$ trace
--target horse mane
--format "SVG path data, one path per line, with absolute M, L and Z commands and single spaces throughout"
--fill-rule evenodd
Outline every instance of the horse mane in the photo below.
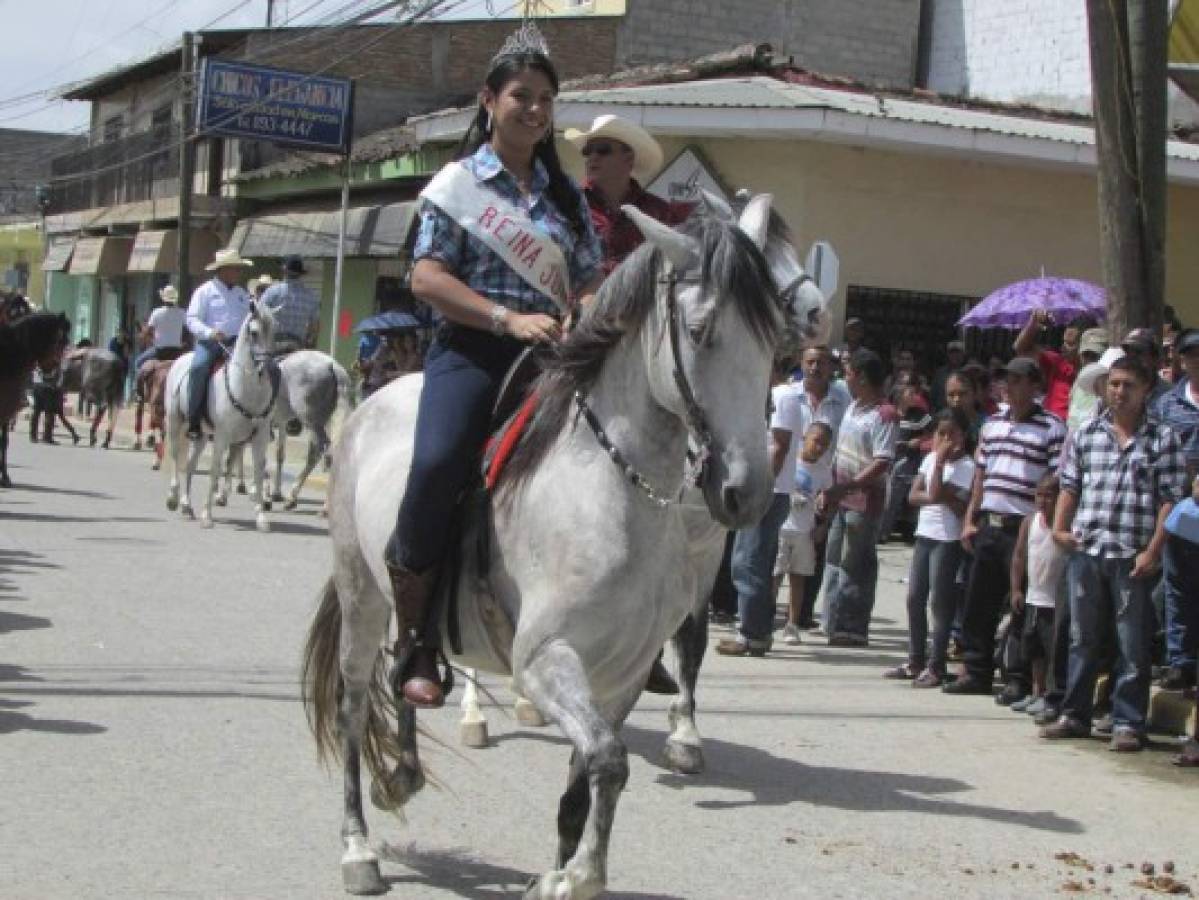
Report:
M 69 321 L 64 314 L 43 312 L 26 315 L 14 322 L 0 325 L 0 376 L 8 377 L 27 374 L 41 357 L 57 342 L 65 342 L 69 327 Z
M 623 339 L 637 334 L 655 306 L 657 285 L 662 266 L 662 253 L 646 241 L 605 279 L 592 305 L 566 339 L 556 346 L 534 388 L 538 395 L 537 411 L 503 471 L 502 480 L 517 485 L 533 473 L 562 430 L 577 391 L 586 395 L 594 384 L 610 351 Z M 761 251 L 735 224 L 694 213 L 679 229 L 698 240 L 701 251 L 701 289 L 707 294 L 713 287 L 732 301 L 736 311 L 762 346 L 772 346 L 780 330 L 777 291 Z

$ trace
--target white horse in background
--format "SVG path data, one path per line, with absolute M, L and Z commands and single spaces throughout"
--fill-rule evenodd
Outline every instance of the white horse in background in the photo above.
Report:
M 739 227 L 712 218 L 691 223 L 685 235 L 626 207 L 648 240 L 609 280 L 538 383 L 540 407 L 484 514 L 463 535 L 458 619 L 461 653 L 447 646 L 458 662 L 513 677 L 517 689 L 558 726 L 574 745 L 567 790 L 559 807 L 557 865 L 529 888 L 526 898 L 589 900 L 607 883 L 607 851 L 618 799 L 628 777 L 627 752 L 617 733 L 640 693 L 657 652 L 691 610 L 686 584 L 687 534 L 678 504 L 689 435 L 706 450 L 701 485 L 710 514 L 731 529 L 757 521 L 771 498 L 772 483 L 763 433 L 763 406 L 783 315 L 760 248 L 765 243 L 770 196 L 750 202 Z M 339 755 L 344 762 L 343 880 L 352 894 L 385 890 L 361 808 L 360 756 L 373 774 L 375 804 L 395 809 L 424 783 L 416 743 L 415 710 L 391 692 L 384 674 L 392 597 L 383 559 L 409 470 L 422 377 L 412 374 L 376 393 L 351 416 L 335 447 L 330 489 L 330 528 L 335 565 L 308 636 L 304 667 L 305 700 L 319 749 Z
M 208 436 L 212 438 L 209 490 L 200 515 L 202 527 L 209 528 L 213 526 L 212 507 L 219 485 L 222 468 L 220 461 L 227 459 L 230 449 L 250 445 L 253 453 L 254 481 L 253 499 L 256 505 L 256 526 L 259 531 L 269 531 L 268 512 L 271 504 L 264 490 L 267 445 L 270 439 L 270 422 L 278 389 L 278 370 L 270 356 L 274 319 L 269 309 L 251 299 L 249 313 L 241 326 L 233 349 L 223 367 L 209 378 L 206 403 L 205 438 L 190 441 L 187 437 L 187 403 L 192 353 L 185 354 L 175 361 L 168 376 L 166 393 L 165 456 L 169 486 L 167 509 L 178 509 L 187 517 L 194 517 L 191 501 L 191 481 Z M 180 469 L 186 474 L 181 495 L 179 480 Z
M 692 598 L 691 611 L 672 638 L 677 662 L 677 678 L 681 691 L 669 705 L 670 734 L 663 749 L 663 761 L 676 772 L 696 775 L 704 769 L 701 737 L 695 724 L 696 692 L 699 671 L 708 645 L 708 613 L 710 598 L 720 570 L 728 529 L 712 518 L 699 491 L 687 487 L 679 505 L 687 535 L 687 562 L 684 567 L 688 595 Z M 827 344 L 832 324 L 828 300 L 804 269 L 787 224 L 773 209 L 770 214 L 764 254 L 774 283 L 785 306 L 789 325 L 805 347 Z M 477 748 L 489 745 L 488 724 L 480 706 L 476 672 L 467 669 L 461 702 L 460 739 L 465 746 Z M 537 727 L 546 724 L 535 707 L 519 695 L 514 702 L 515 717 L 521 724 Z M 726 221 L 736 221 L 735 210 L 718 197 L 705 191 L 702 196 L 707 213 Z
M 296 509 L 300 490 L 319 461 L 323 461 L 326 471 L 331 463 L 331 446 L 330 425 L 339 408 L 348 410 L 353 408 L 352 387 L 347 371 L 328 354 L 314 350 L 298 350 L 283 356 L 279 363 L 281 379 L 272 422 L 275 431 L 276 465 L 271 475 L 272 486 L 271 501 L 282 501 L 285 510 Z M 282 492 L 283 467 L 285 462 L 288 424 L 296 420 L 309 433 L 306 461 L 286 497 Z M 225 480 L 216 498 L 217 505 L 225 505 L 232 486 L 233 471 L 236 466 L 239 493 L 245 493 L 244 474 L 244 451 L 234 451 L 230 458 Z

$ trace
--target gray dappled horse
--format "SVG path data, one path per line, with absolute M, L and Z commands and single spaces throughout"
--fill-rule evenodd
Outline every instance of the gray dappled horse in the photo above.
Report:
M 333 418 L 339 407 L 352 408 L 352 386 L 346 370 L 329 355 L 315 350 L 297 350 L 282 357 L 279 364 L 281 379 L 273 420 L 276 436 L 276 466 L 272 475 L 273 483 L 271 497 L 272 501 L 282 501 L 286 510 L 296 509 L 299 494 L 306 480 L 319 461 L 323 460 L 327 470 L 331 461 L 330 450 L 332 443 L 329 430 Z M 285 459 L 288 423 L 296 421 L 308 432 L 308 445 L 305 463 L 285 498 L 282 492 L 283 467 Z M 238 492 L 244 492 L 243 453 L 236 453 L 230 457 L 225 482 L 216 499 L 217 505 L 224 505 L 230 491 L 234 466 L 238 471 Z
M 99 426 L 106 411 L 108 415 L 108 427 L 101 445 L 103 449 L 109 449 L 114 432 L 116 418 L 124 398 L 127 363 L 121 356 L 108 350 L 99 348 L 82 348 L 67 353 L 64 359 L 63 392 L 78 392 L 81 399 L 94 405 L 95 411 L 90 422 L 89 441 L 90 446 L 96 446 Z
M 607 881 L 607 852 L 617 801 L 628 777 L 627 753 L 618 732 L 640 693 L 660 646 L 691 610 L 684 573 L 689 541 L 678 504 L 689 436 L 705 449 L 702 490 L 711 516 L 732 529 L 756 522 L 769 502 L 773 485 L 763 435 L 763 405 L 783 315 L 760 249 L 765 243 L 770 196 L 751 200 L 739 227 L 711 218 L 690 223 L 685 235 L 626 207 L 648 240 L 607 281 L 538 384 L 539 410 L 492 497 L 489 512 L 467 529 L 462 541 L 458 663 L 512 676 L 516 688 L 565 733 L 575 747 L 559 812 L 557 866 L 532 884 L 526 898 L 586 900 L 602 892 Z M 335 568 L 324 588 L 305 651 L 304 696 L 319 749 L 344 760 L 343 877 L 347 891 L 364 894 L 385 890 L 362 811 L 359 765 L 365 755 L 376 805 L 398 809 L 424 782 L 416 744 L 415 711 L 386 686 L 384 649 L 393 603 L 383 557 L 408 473 L 422 377 L 410 374 L 376 393 L 351 416 L 335 447 L 329 501 Z M 476 557 L 481 527 L 489 541 L 485 573 Z
M 168 375 L 166 392 L 165 457 L 169 485 L 167 508 L 172 511 L 177 508 L 187 517 L 194 517 L 191 501 L 191 481 L 208 436 L 212 438 L 209 490 L 200 514 L 201 525 L 207 529 L 213 526 L 212 507 L 223 467 L 218 462 L 226 459 L 232 448 L 240 449 L 247 444 L 252 446 L 257 529 L 264 532 L 270 529 L 267 513 L 271 504 L 264 491 L 266 451 L 270 437 L 270 420 L 273 413 L 279 378 L 277 368 L 270 356 L 275 319 L 268 308 L 251 299 L 249 312 L 242 324 L 234 346 L 223 366 L 210 377 L 206 397 L 205 437 L 195 440 L 187 439 L 187 403 L 192 353 L 186 353 L 174 362 Z M 181 494 L 179 480 L 180 471 L 184 472 L 185 480 Z

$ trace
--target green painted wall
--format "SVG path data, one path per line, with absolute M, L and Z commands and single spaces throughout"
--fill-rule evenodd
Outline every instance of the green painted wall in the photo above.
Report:
M 374 313 L 377 264 L 374 259 L 353 258 L 345 260 L 343 276 L 343 287 L 341 303 L 342 319 L 348 319 L 351 330 L 349 336 L 339 335 L 335 357 L 348 371 L 356 356 L 358 336 L 352 329 L 358 322 Z M 329 352 L 333 306 L 335 269 L 334 260 L 328 260 L 325 266 L 321 294 L 322 298 L 320 334 L 317 349 Z

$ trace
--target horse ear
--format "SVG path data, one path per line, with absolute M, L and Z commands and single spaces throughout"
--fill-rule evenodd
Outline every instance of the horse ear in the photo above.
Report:
M 760 250 L 765 250 L 773 195 L 768 193 L 757 195 L 751 199 L 740 216 L 739 225 L 740 229 L 753 240 Z
M 705 189 L 701 188 L 700 193 L 702 205 L 707 214 L 724 221 L 730 221 L 736 218 L 733 208 L 720 196 Z
M 690 268 L 699 256 L 698 243 L 690 237 L 662 223 L 643 212 L 635 206 L 626 204 L 621 208 L 634 223 L 645 239 L 661 250 L 677 269 L 683 270 Z
M 257 303 L 252 297 L 249 304 L 249 313 L 252 318 L 256 320 L 260 318 L 260 315 Z

